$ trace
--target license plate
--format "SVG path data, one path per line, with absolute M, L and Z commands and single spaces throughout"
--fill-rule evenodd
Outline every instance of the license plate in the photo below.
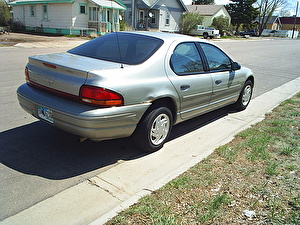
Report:
M 51 123 L 55 123 L 54 122 L 52 111 L 51 109 L 48 109 L 44 107 L 40 106 L 38 106 L 38 114 L 39 118 L 43 119 Z

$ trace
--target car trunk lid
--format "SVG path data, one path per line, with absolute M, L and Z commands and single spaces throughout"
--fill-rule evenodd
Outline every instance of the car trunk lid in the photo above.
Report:
M 80 88 L 86 81 L 89 72 L 93 70 L 98 70 L 105 69 L 116 68 L 119 64 L 111 62 L 100 60 L 90 58 L 71 54 L 65 52 L 63 53 L 57 53 L 53 54 L 41 55 L 29 57 L 29 61 L 27 65 L 29 83 L 49 91 L 50 90 L 61 93 L 65 93 L 71 96 L 78 96 L 79 94 Z

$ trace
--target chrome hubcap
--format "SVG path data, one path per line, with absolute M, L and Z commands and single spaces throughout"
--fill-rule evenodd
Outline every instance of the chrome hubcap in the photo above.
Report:
M 159 114 L 161 115 L 157 116 L 155 120 L 153 121 L 150 133 L 150 139 L 152 143 L 152 144 L 157 145 L 161 144 L 166 138 L 168 134 L 170 125 L 170 118 L 165 114 Z
M 252 92 L 252 88 L 251 85 L 247 85 L 244 89 L 242 97 L 242 103 L 245 107 L 249 102 L 251 97 Z

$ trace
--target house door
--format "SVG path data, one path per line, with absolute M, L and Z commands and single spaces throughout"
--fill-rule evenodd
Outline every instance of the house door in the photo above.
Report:
M 144 21 L 145 15 L 145 11 L 143 10 L 139 10 L 138 25 L 138 29 L 144 29 L 145 27 L 145 19 Z
M 144 21 L 145 15 L 145 11 L 143 10 L 139 10 L 139 21 Z
M 108 11 L 107 9 L 107 22 L 111 22 L 111 15 L 109 14 L 111 14 L 109 9 Z

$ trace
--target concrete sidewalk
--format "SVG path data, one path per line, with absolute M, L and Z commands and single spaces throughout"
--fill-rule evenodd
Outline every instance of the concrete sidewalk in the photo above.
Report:
M 194 131 L 166 143 L 163 149 L 159 151 L 134 160 L 126 161 L 122 161 L 100 174 L 84 182 L 66 190 L 31 207 L 11 217 L 4 220 L 0 224 L 6 225 L 10 224 L 15 225 L 33 225 L 37 224 L 50 225 L 57 225 L 90 224 L 95 225 L 102 224 L 114 216 L 120 211 L 137 202 L 140 197 L 144 196 L 161 187 L 169 181 L 173 179 L 212 153 L 214 149 L 229 142 L 239 132 L 264 119 L 264 115 L 285 100 L 300 91 L 300 77 L 252 100 L 248 108 L 244 111 L 230 114 L 214 121 Z

